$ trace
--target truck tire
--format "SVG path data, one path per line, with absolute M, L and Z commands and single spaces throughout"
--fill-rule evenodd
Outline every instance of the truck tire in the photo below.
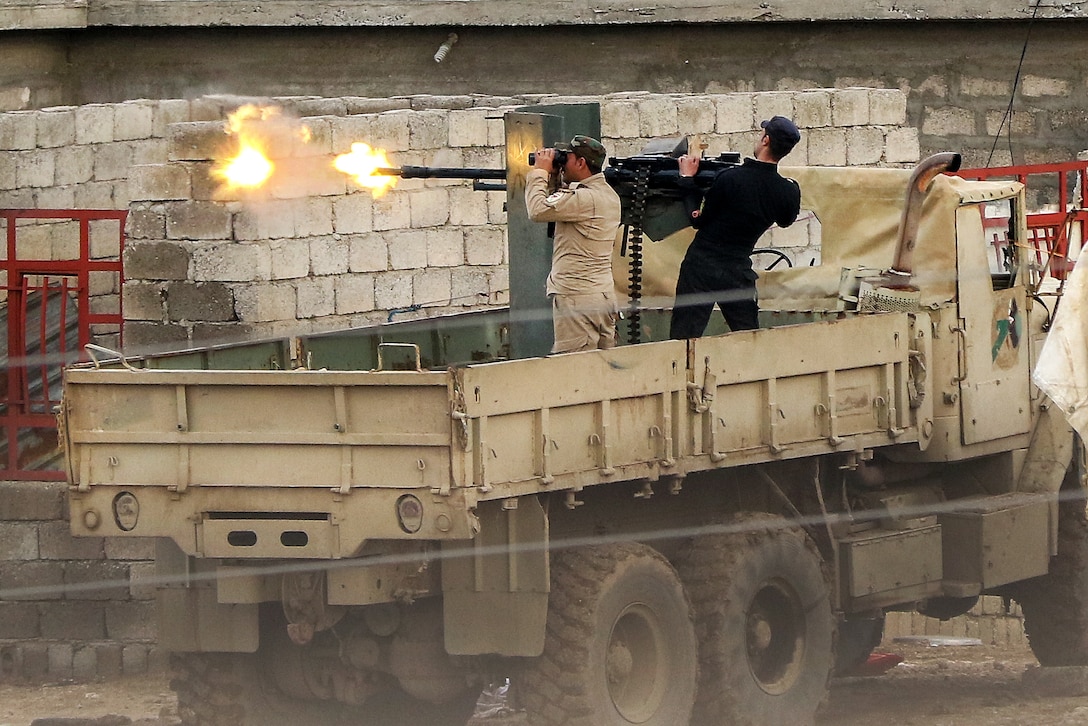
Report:
M 172 655 L 171 663 L 174 674 L 171 686 L 177 695 L 179 717 L 183 726 L 266 726 L 275 722 L 297 726 L 340 723 L 344 709 L 340 704 L 327 701 L 311 701 L 294 698 L 282 694 L 263 677 L 257 653 L 185 653 Z
M 728 532 L 697 536 L 678 567 L 692 601 L 700 650 L 700 677 L 692 723 L 696 725 L 766 726 L 811 724 L 826 695 L 834 663 L 835 620 L 831 608 L 829 574 L 815 545 L 803 532 L 788 526 L 782 517 L 750 512 L 733 518 Z
M 1085 493 L 1076 480 L 1076 474 L 1071 470 L 1063 484 L 1059 506 L 1058 552 L 1051 560 L 1048 574 L 1016 584 L 1011 590 L 1013 598 L 1019 602 L 1024 616 L 1024 626 L 1031 649 L 1041 666 L 1088 666 L 1088 517 L 1085 510 Z
M 886 617 L 882 614 L 877 617 L 855 618 L 840 621 L 837 632 L 834 675 L 839 676 L 848 675 L 866 661 L 873 651 L 882 641 Z
M 642 544 L 623 543 L 577 548 L 552 555 L 550 592 L 544 653 L 514 675 L 514 689 L 533 726 L 679 726 L 689 722 L 697 680 L 697 651 L 690 607 L 676 571 L 660 554 Z

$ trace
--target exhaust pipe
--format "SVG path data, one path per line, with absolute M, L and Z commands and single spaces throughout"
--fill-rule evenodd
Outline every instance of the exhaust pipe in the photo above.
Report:
M 896 257 L 889 274 L 905 277 L 908 282 L 913 270 L 913 257 L 924 200 L 935 177 L 942 173 L 957 171 L 960 167 L 962 159 L 960 154 L 952 152 L 943 152 L 931 156 L 919 163 L 913 172 L 909 180 L 906 198 L 900 223 Z

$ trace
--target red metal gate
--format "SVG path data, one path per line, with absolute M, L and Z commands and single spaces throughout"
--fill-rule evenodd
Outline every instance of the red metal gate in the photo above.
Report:
M 0 262 L 6 300 L 0 303 L 0 332 L 5 358 L 0 385 L 0 479 L 63 480 L 63 459 L 58 445 L 54 408 L 60 401 L 64 366 L 81 358 L 84 345 L 97 340 L 120 346 L 121 324 L 122 253 L 127 212 L 110 210 L 0 210 L 0 221 L 6 233 L 6 252 Z

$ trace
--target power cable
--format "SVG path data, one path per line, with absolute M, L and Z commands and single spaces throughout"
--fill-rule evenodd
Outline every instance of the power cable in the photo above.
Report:
M 1017 91 L 1019 86 L 1024 62 L 1030 42 L 1031 34 L 1042 0 L 1036 0 L 1029 23 L 1016 72 L 1008 106 L 997 131 L 985 166 L 990 167 L 1002 131 L 1008 122 L 1008 133 L 1010 164 L 1014 164 L 1013 157 L 1011 119 Z

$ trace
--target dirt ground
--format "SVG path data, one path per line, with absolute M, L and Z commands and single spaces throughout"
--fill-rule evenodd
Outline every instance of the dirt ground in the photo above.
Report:
M 1029 650 L 1009 650 L 981 645 L 968 647 L 885 641 L 877 652 L 897 654 L 904 660 L 883 675 L 834 680 L 827 707 L 818 719 L 818 726 L 870 726 L 879 722 L 899 726 L 1009 726 L 1025 724 L 1044 726 L 1079 726 L 1088 722 L 1088 695 L 1052 695 L 1023 673 L 1037 666 Z M 36 726 L 121 726 L 130 722 L 136 726 L 177 726 L 174 701 L 165 673 L 89 684 L 0 685 L 0 726 L 28 726 L 41 718 Z M 523 722 L 522 718 L 508 716 L 496 719 L 473 719 L 472 726 L 506 726 Z M 110 714 L 123 718 L 95 720 Z

